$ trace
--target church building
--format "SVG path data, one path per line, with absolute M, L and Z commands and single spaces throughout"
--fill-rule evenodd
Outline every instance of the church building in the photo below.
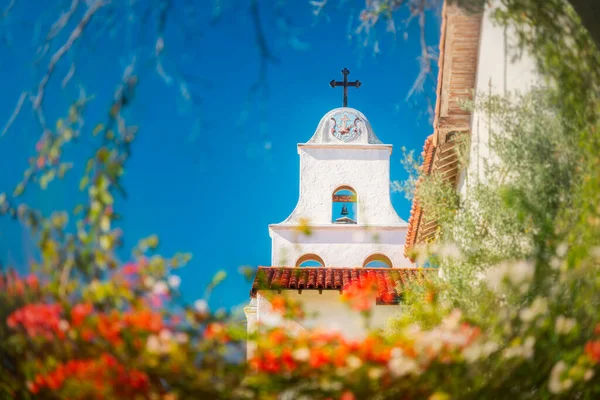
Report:
M 341 293 L 351 284 L 370 276 L 377 281 L 377 297 L 373 308 L 372 327 L 383 327 L 388 318 L 397 314 L 404 290 L 412 283 L 425 283 L 428 275 L 424 269 L 419 269 L 403 254 L 408 224 L 398 216 L 390 201 L 390 157 L 393 146 L 380 142 L 366 117 L 358 110 L 347 107 L 347 87 L 360 85 L 359 81 L 348 83 L 348 69 L 343 69 L 344 82 L 330 82 L 333 87 L 344 86 L 344 107 L 333 109 L 323 116 L 311 138 L 306 143 L 298 144 L 300 179 L 299 198 L 295 208 L 283 222 L 269 225 L 269 233 L 272 240 L 271 266 L 259 267 L 251 291 L 251 302 L 245 309 L 249 333 L 254 332 L 261 324 L 268 323 L 273 316 L 273 309 L 265 293 L 269 291 L 286 291 L 286 295 L 302 303 L 307 314 L 317 314 L 298 323 L 294 321 L 285 321 L 289 329 L 319 328 L 339 331 L 349 338 L 360 338 L 366 334 L 361 317 L 341 302 Z

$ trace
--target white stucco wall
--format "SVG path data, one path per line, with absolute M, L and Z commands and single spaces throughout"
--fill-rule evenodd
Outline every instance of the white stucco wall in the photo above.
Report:
M 394 268 L 409 268 L 414 266 L 411 261 L 404 257 L 404 246 L 406 234 L 406 226 L 379 226 L 341 225 L 328 224 L 320 226 L 311 226 L 311 234 L 308 236 L 302 233 L 294 227 L 279 225 L 270 225 L 270 233 L 272 240 L 272 265 L 283 266 L 295 266 L 297 259 L 306 254 L 315 254 L 322 258 L 327 267 L 362 267 L 366 258 L 374 254 L 384 254 L 391 260 Z
M 512 30 L 496 24 L 491 17 L 492 10 L 500 6 L 500 0 L 494 0 L 491 7 L 486 8 L 483 18 L 478 59 L 476 85 L 476 93 L 502 95 L 517 92 L 525 92 L 529 90 L 540 81 L 533 58 L 525 52 L 521 52 L 516 48 L 517 42 L 515 34 Z M 488 116 L 480 111 L 475 111 L 472 119 L 470 159 L 468 168 L 460 175 L 458 187 L 461 194 L 465 196 L 469 182 L 485 181 L 485 163 L 495 161 L 489 150 L 490 132 L 488 124 Z
M 406 224 L 397 214 L 391 204 L 390 195 L 389 163 L 392 146 L 371 144 L 342 144 L 338 145 L 324 144 L 303 144 L 298 146 L 298 152 L 300 156 L 300 193 L 298 203 L 291 215 L 282 224 L 294 224 L 299 222 L 300 218 L 306 218 L 313 224 L 330 224 L 332 220 L 332 195 L 335 189 L 344 185 L 352 187 L 357 192 L 357 220 L 359 224 L 379 225 L 400 224 Z

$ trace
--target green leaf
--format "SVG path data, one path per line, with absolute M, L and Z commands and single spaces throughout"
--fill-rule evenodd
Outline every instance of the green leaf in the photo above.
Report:
M 79 186 L 80 191 L 83 191 L 88 184 L 89 182 L 89 180 L 87 176 L 84 176 L 81 180 Z
M 213 277 L 213 278 L 210 284 L 209 283 L 209 288 L 211 288 L 211 289 L 215 287 L 219 284 L 227 277 L 227 273 L 223 270 L 219 270 Z
M 159 243 L 159 239 L 157 235 L 152 235 L 146 239 L 146 245 L 151 249 L 155 249 L 158 247 Z
M 25 189 L 25 184 L 22 182 L 16 186 L 12 196 L 17 197 L 23 194 Z
M 99 134 L 103 129 L 104 131 L 104 126 L 101 122 L 100 124 L 96 125 L 92 132 L 93 136 L 95 136 Z

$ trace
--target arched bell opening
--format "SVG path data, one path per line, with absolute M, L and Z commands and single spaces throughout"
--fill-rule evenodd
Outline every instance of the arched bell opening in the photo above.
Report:
M 323 259 L 319 256 L 315 254 L 306 254 L 302 256 L 296 261 L 295 267 L 324 267 L 325 265 Z
M 366 258 L 363 264 L 363 268 L 393 268 L 393 264 L 389 257 L 382 254 L 373 254 Z
M 357 224 L 357 219 L 356 213 L 357 211 L 357 196 L 356 192 L 352 187 L 343 185 L 335 189 L 332 195 L 332 223 L 339 224 Z

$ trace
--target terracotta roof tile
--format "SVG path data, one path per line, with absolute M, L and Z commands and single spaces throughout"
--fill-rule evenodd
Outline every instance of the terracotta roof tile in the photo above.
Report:
M 374 277 L 377 283 L 378 291 L 377 304 L 399 304 L 402 294 L 413 282 L 423 286 L 428 280 L 430 274 L 437 273 L 437 269 L 427 268 L 395 268 L 391 269 L 379 268 L 336 268 L 320 267 L 316 268 L 290 267 L 259 267 L 254 280 L 250 294 L 254 298 L 259 290 L 343 290 L 353 283 L 357 282 L 364 283 L 368 276 Z

